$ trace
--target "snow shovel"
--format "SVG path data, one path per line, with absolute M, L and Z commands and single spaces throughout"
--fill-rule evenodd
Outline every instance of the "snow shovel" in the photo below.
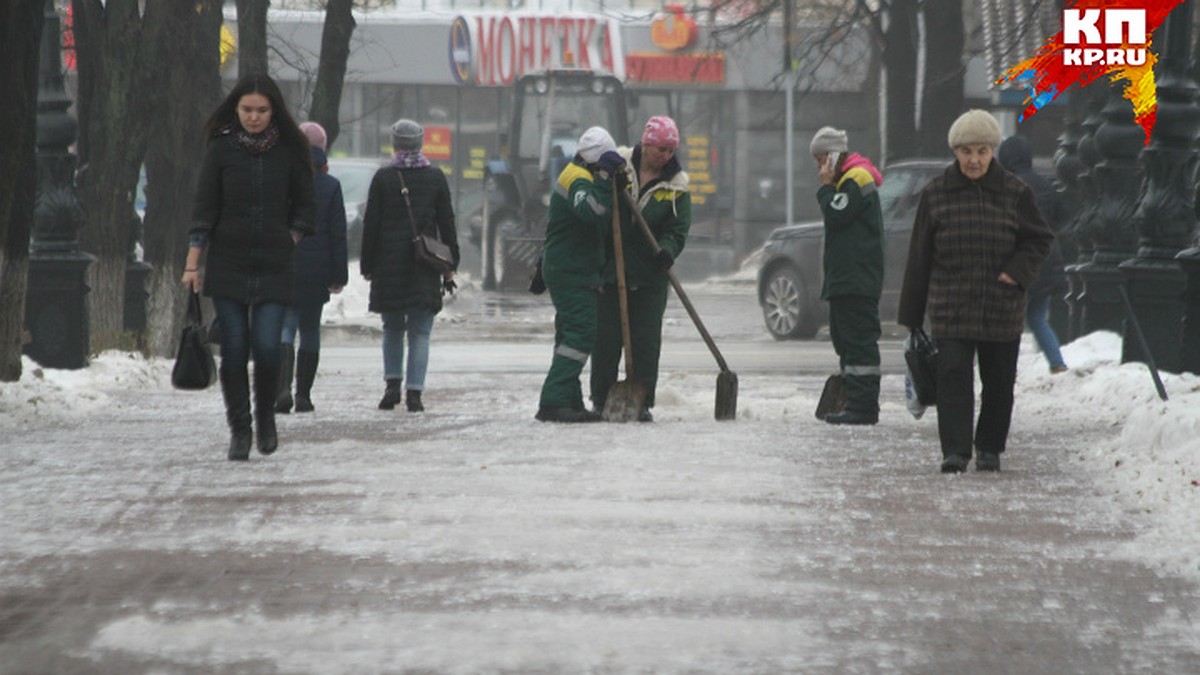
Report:
M 615 263 L 626 380 L 615 382 L 609 389 L 602 415 L 603 420 L 611 422 L 628 422 L 637 420 L 647 394 L 645 387 L 636 380 L 633 365 L 624 261 L 617 193 L 622 192 L 615 178 L 613 182 L 612 213 L 612 223 Z
M 715 406 L 715 420 L 736 420 L 738 388 L 738 375 L 728 368 L 726 362 L 689 299 L 673 270 L 668 268 L 667 275 L 674 290 L 714 357 L 721 372 L 717 376 Z M 649 242 L 653 253 L 657 255 L 661 249 L 649 226 L 629 195 L 623 192 L 622 196 L 631 210 L 635 221 Z

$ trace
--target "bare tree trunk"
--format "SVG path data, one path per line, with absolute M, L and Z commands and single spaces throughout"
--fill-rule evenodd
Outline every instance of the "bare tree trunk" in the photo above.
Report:
M 961 0 L 925 0 L 924 7 L 926 41 L 926 82 L 922 96 L 922 117 L 919 136 L 921 141 L 919 151 L 924 154 L 941 155 L 947 151 L 946 133 L 954 121 L 963 111 L 964 99 L 964 66 L 963 62 L 964 30 Z
M 338 115 L 350 49 L 350 42 L 356 23 L 352 15 L 353 0 L 328 0 L 323 31 L 317 78 L 314 90 L 310 119 L 319 123 L 325 128 L 329 147 L 333 146 L 340 130 Z
M 266 26 L 269 0 L 236 0 L 238 32 L 238 78 L 252 73 L 268 73 Z
M 884 37 L 883 61 L 886 67 L 886 103 L 887 161 L 913 156 L 918 152 L 915 111 L 916 103 L 916 64 L 918 35 L 917 24 L 917 0 L 892 0 Z
M 153 266 L 148 282 L 149 292 L 147 332 L 147 350 L 153 355 L 172 356 L 182 325 L 186 295 L 180 281 L 187 248 L 196 181 L 204 149 L 203 124 L 221 98 L 218 48 L 222 16 L 220 0 L 203 0 L 198 3 L 159 3 L 148 7 L 145 17 L 148 63 L 147 79 L 156 85 L 149 89 L 150 108 L 158 113 L 150 118 L 146 162 L 148 182 L 144 235 L 145 260 Z
M 21 348 L 25 308 L 26 283 L 29 260 L 29 242 L 37 193 L 36 150 L 36 126 L 39 46 L 44 22 L 44 3 L 40 0 L 17 0 L 0 6 L 0 91 L 4 92 L 5 102 L 0 107 L 0 146 L 6 150 L 0 154 L 0 293 L 0 382 L 17 381 L 21 375 Z
M 121 346 L 124 329 L 124 279 L 135 219 L 134 198 L 145 146 L 145 111 L 141 72 L 142 22 L 138 0 L 73 0 L 78 63 L 90 65 L 80 69 L 80 142 L 80 167 L 77 185 L 86 221 L 80 237 L 82 248 L 98 258 L 89 269 L 89 299 L 91 352 Z

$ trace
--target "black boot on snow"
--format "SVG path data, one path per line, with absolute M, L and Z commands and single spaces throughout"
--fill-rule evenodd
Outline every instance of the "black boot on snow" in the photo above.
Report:
M 311 388 L 315 379 L 319 358 L 319 352 L 311 352 L 302 350 L 297 353 L 296 370 L 296 384 L 295 409 L 296 413 L 310 412 L 314 410 L 311 400 Z
M 378 405 L 379 410 L 393 410 L 397 404 L 401 401 L 401 380 L 397 379 L 387 379 L 385 392 Z
M 275 419 L 275 404 L 277 388 L 280 375 L 279 368 L 262 367 L 256 362 L 254 370 L 255 400 L 255 415 L 258 449 L 261 454 L 266 455 L 272 454 L 277 449 L 278 441 Z
M 233 461 L 244 461 L 249 459 L 252 436 L 252 430 L 249 397 L 248 371 L 244 368 L 238 369 L 222 368 L 219 372 L 227 419 L 231 434 L 227 458 Z
M 422 390 L 408 390 L 406 396 L 406 407 L 409 412 L 423 412 L 425 409 L 422 403 Z
M 290 413 L 293 405 L 293 398 L 291 392 L 295 354 L 293 345 L 281 342 L 280 353 L 281 361 L 277 395 L 275 403 L 275 412 L 285 414 Z

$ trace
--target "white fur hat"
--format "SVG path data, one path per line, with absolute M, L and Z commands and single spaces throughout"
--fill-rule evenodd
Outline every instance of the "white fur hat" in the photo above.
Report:
M 998 121 L 988 112 L 981 109 L 971 109 L 959 116 L 949 129 L 948 140 L 950 148 L 954 149 L 962 145 L 983 144 L 990 145 L 993 149 L 997 148 L 1001 142 L 1001 131 Z
M 837 152 L 845 153 L 848 149 L 848 138 L 845 131 L 834 128 L 829 125 L 818 130 L 810 143 L 810 152 L 815 155 L 820 153 Z
M 586 130 L 579 140 L 577 147 L 577 152 L 587 164 L 595 164 L 603 153 L 616 150 L 616 145 L 610 134 L 601 127 L 595 126 Z

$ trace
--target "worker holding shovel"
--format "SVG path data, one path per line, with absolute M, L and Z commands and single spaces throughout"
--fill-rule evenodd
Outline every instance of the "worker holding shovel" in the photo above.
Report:
M 591 422 L 600 420 L 600 415 L 584 408 L 580 378 L 583 368 L 592 353 L 596 338 L 598 295 L 601 288 L 607 238 L 611 230 L 614 178 L 625 164 L 610 134 L 601 127 L 591 127 L 580 137 L 575 157 L 558 176 L 551 194 L 543 256 L 543 277 L 555 308 L 555 345 L 552 363 L 542 388 L 536 419 L 546 422 Z
M 680 136 L 676 124 L 669 116 L 655 116 L 648 120 L 639 145 L 617 149 L 626 161 L 624 171 L 630 194 L 658 243 L 657 254 L 625 206 L 621 210 L 621 235 L 631 342 L 632 372 L 645 391 L 645 399 L 637 415 L 638 421 L 649 422 L 652 418 L 661 349 L 662 322 L 668 295 L 667 271 L 684 248 L 691 224 L 691 207 L 688 176 L 676 157 Z M 605 267 L 605 292 L 600 295 L 598 328 L 590 382 L 591 397 L 596 411 L 603 410 L 611 388 L 617 379 L 623 344 L 615 259 L 610 256 Z

